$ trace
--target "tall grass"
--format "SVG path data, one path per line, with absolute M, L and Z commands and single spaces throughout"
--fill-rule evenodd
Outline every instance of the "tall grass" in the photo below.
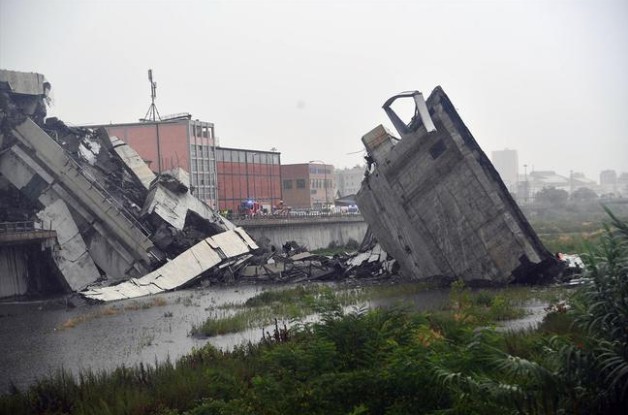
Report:
M 358 296 L 347 291 L 335 293 L 331 287 L 316 285 L 309 285 L 280 290 L 271 290 L 265 291 L 249 299 L 243 304 L 230 304 L 228 308 L 232 310 L 226 312 L 221 316 L 214 316 L 207 319 L 201 324 L 192 326 L 191 334 L 197 336 L 212 336 L 243 331 L 249 329 L 266 327 L 276 319 L 287 320 L 296 320 L 317 313 L 328 310 L 335 310 L 341 307 L 355 302 Z

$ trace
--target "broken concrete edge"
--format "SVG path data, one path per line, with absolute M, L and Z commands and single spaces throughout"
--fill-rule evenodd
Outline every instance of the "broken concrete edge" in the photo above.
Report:
M 137 152 L 123 141 L 112 135 L 109 139 L 113 150 L 123 162 L 128 172 L 138 180 L 146 190 L 150 189 L 151 184 L 155 180 L 156 176 Z
M 88 252 L 87 247 L 79 231 L 78 227 L 74 221 L 66 204 L 63 200 L 59 199 L 54 202 L 38 213 L 38 218 L 44 222 L 51 229 L 55 228 L 57 235 L 56 239 L 58 248 L 52 258 L 63 275 L 70 289 L 74 291 L 80 291 L 96 281 L 100 278 L 100 274 Z
M 462 134 L 463 139 L 470 144 L 470 146 L 476 149 L 480 156 L 480 163 L 484 170 L 492 177 L 499 187 L 501 191 L 502 197 L 506 198 L 516 216 L 516 219 L 525 230 L 537 250 L 545 252 L 549 256 L 553 256 L 550 252 L 543 244 L 507 188 L 500 176 L 488 157 L 479 145 L 459 115 L 448 96 L 440 85 L 434 89 L 432 94 L 436 93 L 441 97 L 441 101 L 451 119 Z
M 139 278 L 135 278 L 112 286 L 90 288 L 78 293 L 88 299 L 106 302 L 140 297 L 176 289 L 187 286 L 206 273 L 216 267 L 224 267 L 242 263 L 251 257 L 250 253 L 258 248 L 254 241 L 241 229 L 237 229 L 208 237 L 157 269 Z
M 0 166 L 13 186 L 36 205 L 30 208 L 29 215 L 58 201 L 64 201 L 80 234 L 62 231 L 59 235 L 68 248 L 56 257 L 58 270 L 66 275 L 66 281 L 71 289 L 77 290 L 104 274 L 109 281 L 140 277 L 182 252 L 209 235 L 213 235 L 220 241 L 219 233 L 234 230 L 235 226 L 215 212 L 203 202 L 189 193 L 189 174 L 181 168 L 165 174 L 161 178 L 163 184 L 178 193 L 187 193 L 181 198 L 170 198 L 171 206 L 184 205 L 185 209 L 172 209 L 161 212 L 167 219 L 177 224 L 180 238 L 168 253 L 153 245 L 152 239 L 164 220 L 139 216 L 151 184 L 159 185 L 159 181 L 134 150 L 115 138 L 110 137 L 104 128 L 97 129 L 69 127 L 62 121 L 52 117 L 45 120 L 46 96 L 49 85 L 40 74 L 0 70 L 0 121 L 2 128 L 0 139 Z M 75 275 L 75 266 L 84 267 L 88 277 Z M 253 240 L 241 230 L 240 235 L 250 246 L 254 245 Z M 220 246 L 220 250 L 231 254 L 233 246 Z M 55 220 L 55 226 L 65 226 L 61 220 Z M 18 165 L 23 166 L 19 172 L 14 172 Z M 187 217 L 193 218 L 189 223 L 186 230 Z M 187 231 L 195 231 L 189 237 Z
M 0 69 L 0 91 L 6 91 L 14 94 L 35 96 L 39 96 L 43 97 L 47 96 L 50 90 L 50 85 L 42 74 L 33 72 L 27 73 L 23 72 Z
M 436 123 L 441 130 L 430 133 L 423 121 L 425 111 L 417 111 L 421 118 L 415 115 L 408 125 L 400 121 L 391 109 L 384 106 L 401 135 L 403 140 L 396 139 L 381 126 L 364 135 L 363 140 L 368 153 L 369 168 L 356 199 L 365 218 L 371 226 L 377 224 L 378 240 L 399 259 L 406 277 L 424 279 L 433 277 L 446 278 L 441 274 L 448 274 L 447 255 L 465 255 L 464 250 L 457 252 L 441 251 L 449 233 L 455 237 L 452 246 L 463 242 L 462 236 L 457 234 L 464 229 L 450 229 L 459 218 L 446 216 L 460 209 L 460 204 L 454 210 L 435 205 L 436 212 L 421 220 L 422 212 L 413 212 L 411 218 L 407 209 L 399 211 L 393 205 L 416 207 L 421 203 L 422 195 L 439 194 L 438 185 L 421 178 L 415 183 L 408 181 L 411 176 L 397 176 L 407 169 L 404 165 L 417 162 L 415 152 L 428 145 L 432 159 L 436 160 L 444 153 L 450 155 L 432 163 L 441 168 L 457 159 L 460 166 L 469 168 L 478 182 L 476 185 L 488 199 L 484 203 L 498 203 L 510 210 L 511 218 L 504 218 L 504 230 L 511 233 L 511 237 L 527 244 L 521 255 L 508 261 L 501 260 L 486 263 L 492 270 L 492 278 L 507 280 L 505 273 L 518 282 L 542 281 L 559 272 L 556 262 L 540 241 L 502 182 L 498 174 L 465 125 L 441 87 L 436 87 L 428 99 L 431 114 L 437 116 Z M 483 271 L 471 276 L 468 271 L 485 269 L 477 265 L 465 271 L 465 280 L 483 280 Z M 439 214 L 445 228 L 435 234 L 429 218 L 439 220 Z M 403 233 L 404 238 L 398 241 L 388 237 L 396 230 Z M 470 262 L 479 261 L 480 251 L 471 250 Z M 483 249 L 489 249 L 496 243 L 485 241 Z M 498 223 L 491 218 L 487 232 Z M 418 230 L 413 230 L 416 220 L 423 221 Z M 408 93 L 393 97 L 412 96 L 417 99 L 416 93 Z M 539 263 L 531 262 L 526 254 L 539 259 Z M 503 268 L 504 263 L 514 264 L 507 272 Z M 431 202 L 424 205 L 422 210 L 430 210 Z M 391 193 L 377 197 L 374 192 Z M 415 174 L 425 174 L 425 166 Z M 375 171 L 370 172 L 371 165 L 375 163 Z M 489 259 L 492 253 L 488 251 L 484 254 Z M 458 278 L 455 270 L 450 277 Z M 406 244 L 404 253 L 400 243 Z M 497 271 L 501 263 L 503 272 Z M 434 123 L 428 114 L 431 127 Z M 377 206 L 370 210 L 372 202 Z M 517 246 L 514 239 L 510 245 Z M 475 229 L 467 224 L 466 229 Z M 441 147 L 434 149 L 440 141 Z M 377 184 L 377 189 L 370 188 Z

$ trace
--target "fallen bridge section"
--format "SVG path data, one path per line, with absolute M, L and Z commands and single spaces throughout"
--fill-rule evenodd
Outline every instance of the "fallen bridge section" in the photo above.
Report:
M 132 147 L 114 137 L 109 137 L 105 130 L 69 126 L 55 117 L 46 118 L 46 104 L 50 85 L 41 75 L 0 70 L 0 206 L 2 221 L 44 221 L 54 233 L 43 241 L 46 245 L 45 266 L 61 278 L 61 292 L 79 291 L 93 284 L 115 284 L 125 279 L 130 281 L 109 289 L 95 288 L 91 295 L 108 299 L 129 298 L 180 287 L 202 275 L 230 278 L 233 274 L 232 265 L 245 261 L 257 247 L 251 238 L 192 194 L 187 172 L 182 169 L 154 174 Z M 37 257 L 37 252 L 14 249 L 19 242 L 13 237 L 9 245 L 4 244 L 0 266 L 10 274 L 4 280 L 9 288 L 0 292 L 0 296 L 15 295 L 28 295 L 33 292 L 29 279 L 37 269 L 30 270 L 23 258 L 26 254 Z
M 116 206 L 115 200 L 107 195 L 105 190 L 101 188 L 98 184 L 83 174 L 79 165 L 67 155 L 61 147 L 53 140 L 36 124 L 32 120 L 28 119 L 14 128 L 14 134 L 22 143 L 33 150 L 35 156 L 43 165 L 52 170 L 55 177 L 63 186 L 67 190 L 73 193 L 77 199 L 99 219 L 107 228 L 111 229 L 111 233 L 125 245 L 137 260 L 149 265 L 152 259 L 151 250 L 155 248 L 148 236 L 148 232 L 121 206 Z
M 401 275 L 417 279 L 462 279 L 466 281 L 491 283 L 538 282 L 552 277 L 559 271 L 559 267 L 551 254 L 544 247 L 509 193 L 491 163 L 461 119 L 444 91 L 438 86 L 425 103 L 420 92 L 400 94 L 385 103 L 384 108 L 401 137 L 394 137 L 381 125 L 361 138 L 368 152 L 369 170 L 356 197 L 360 210 L 383 249 L 398 261 Z M 391 105 L 397 98 L 412 98 L 416 106 L 415 116 L 406 125 L 392 109 Z
M 149 270 L 134 256 L 131 251 L 119 242 L 119 238 L 100 221 L 95 213 L 81 202 L 75 194 L 76 188 L 65 186 L 61 183 L 37 160 L 16 144 L 0 155 L 0 174 L 30 199 L 38 202 L 44 207 L 49 206 L 62 199 L 72 212 L 72 220 L 76 221 L 80 229 L 94 229 L 90 232 L 84 232 L 86 242 L 89 248 L 90 254 L 98 266 L 106 272 L 108 276 L 114 280 L 142 275 Z M 107 204 L 103 202 L 98 204 L 100 209 L 106 208 Z M 104 198 L 103 193 L 96 193 L 93 197 Z M 111 217 L 119 220 L 114 210 Z M 82 191 L 89 191 L 91 187 L 87 185 Z
M 194 281 L 199 277 L 216 268 L 222 268 L 233 265 L 249 257 L 249 252 L 258 248 L 254 241 L 240 228 L 228 231 L 206 238 L 156 270 L 140 278 L 129 280 L 114 286 L 95 288 L 79 293 L 89 299 L 100 301 L 112 301 L 139 297 L 158 293 L 182 287 Z

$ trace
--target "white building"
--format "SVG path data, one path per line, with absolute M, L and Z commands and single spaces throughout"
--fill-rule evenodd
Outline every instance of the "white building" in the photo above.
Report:
M 517 150 L 504 149 L 499 151 L 492 151 L 492 163 L 500 175 L 502 180 L 506 186 L 511 192 L 515 192 L 517 184 L 519 172 L 518 169 L 518 155 Z
M 339 197 L 342 197 L 356 194 L 360 188 L 361 183 L 363 179 L 366 168 L 365 166 L 356 165 L 354 168 L 335 169 L 337 192 Z

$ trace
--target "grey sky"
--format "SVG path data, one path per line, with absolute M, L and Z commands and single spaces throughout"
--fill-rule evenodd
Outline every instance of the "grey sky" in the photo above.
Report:
M 391 128 L 380 106 L 387 98 L 403 90 L 418 89 L 427 94 L 437 85 L 442 85 L 486 154 L 505 148 L 518 149 L 520 164 L 528 163 L 528 170 L 582 171 L 597 181 L 601 169 L 628 171 L 628 4 L 625 0 L 553 1 L 290 1 L 62 1 L 0 0 L 0 68 L 43 73 L 53 85 L 54 103 L 50 112 L 70 124 L 132 122 L 144 116 L 150 103 L 147 69 L 152 67 L 157 83 L 157 105 L 162 115 L 188 111 L 197 119 L 214 122 L 222 146 L 281 151 L 283 164 L 322 160 L 344 168 L 363 162 L 360 137 L 381 122 Z

